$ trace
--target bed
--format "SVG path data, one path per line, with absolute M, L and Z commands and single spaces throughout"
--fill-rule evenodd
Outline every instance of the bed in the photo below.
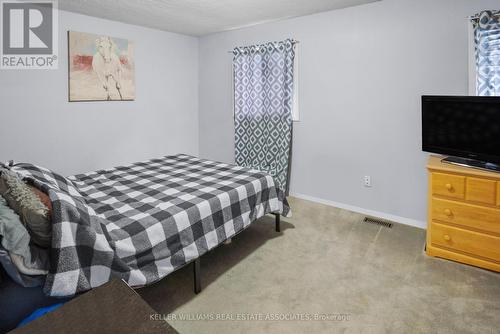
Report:
M 279 215 L 288 216 L 290 210 L 283 192 L 277 188 L 271 175 L 259 171 L 180 154 L 65 178 L 47 169 L 29 164 L 18 164 L 9 167 L 48 194 L 53 206 L 52 224 L 53 236 L 51 251 L 51 266 L 43 288 L 46 295 L 54 297 L 65 297 L 74 295 L 102 285 L 113 277 L 124 279 L 131 287 L 140 287 L 154 283 L 181 267 L 193 262 L 195 271 L 195 293 L 200 291 L 199 270 L 199 260 L 200 256 L 241 232 L 257 219 L 269 213 L 275 213 L 279 230 Z

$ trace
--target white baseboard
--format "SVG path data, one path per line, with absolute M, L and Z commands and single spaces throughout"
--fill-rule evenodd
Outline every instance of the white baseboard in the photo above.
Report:
M 425 229 L 427 228 L 427 222 L 404 217 L 368 209 L 361 208 L 355 206 L 337 202 L 323 199 L 307 195 L 295 193 L 291 193 L 290 196 L 314 202 L 331 206 L 367 215 L 392 221 L 398 223 L 416 227 L 418 228 Z

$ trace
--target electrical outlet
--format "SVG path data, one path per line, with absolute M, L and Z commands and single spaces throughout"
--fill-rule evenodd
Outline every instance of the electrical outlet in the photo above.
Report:
M 371 176 L 364 176 L 364 186 L 366 187 L 370 187 L 372 186 L 371 181 Z

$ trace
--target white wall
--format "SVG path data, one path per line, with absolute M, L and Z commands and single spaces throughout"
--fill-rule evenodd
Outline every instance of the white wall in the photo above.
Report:
M 29 161 L 52 168 L 64 174 L 72 174 L 180 152 L 231 162 L 233 158 L 233 123 L 231 103 L 231 55 L 226 52 L 236 46 L 292 37 L 300 41 L 300 95 L 301 121 L 295 124 L 291 189 L 292 193 L 334 204 L 357 208 L 409 223 L 424 226 L 426 211 L 426 155 L 420 151 L 420 94 L 466 94 L 468 85 L 467 16 L 484 9 L 498 7 L 498 0 L 384 0 L 378 3 L 276 22 L 208 36 L 200 39 L 60 11 L 59 70 L 0 71 L 0 160 Z M 104 34 L 130 39 L 136 43 L 136 102 L 67 102 L 67 30 Z M 373 188 L 364 188 L 362 182 L 363 175 L 372 175 Z
M 180 152 L 198 154 L 198 38 L 191 37 L 60 11 L 59 22 L 59 70 L 34 70 L 0 71 L 0 161 L 11 159 L 36 163 L 66 174 L 74 174 Z M 67 30 L 102 34 L 129 39 L 135 42 L 136 100 L 132 102 L 68 102 Z
M 468 34 L 466 17 L 483 9 L 498 8 L 498 0 L 385 0 L 377 3 L 298 18 L 208 36 L 200 39 L 200 115 L 200 154 L 204 157 L 226 161 L 233 161 L 233 122 L 231 104 L 231 55 L 226 52 L 236 46 L 263 42 L 291 37 L 300 41 L 300 99 L 301 121 L 294 124 L 293 158 L 291 192 L 333 203 L 362 208 L 406 223 L 425 226 L 426 212 L 426 154 L 421 152 L 420 98 L 422 94 L 466 94 L 468 87 Z M 364 188 L 362 180 L 364 175 L 372 175 L 373 188 Z

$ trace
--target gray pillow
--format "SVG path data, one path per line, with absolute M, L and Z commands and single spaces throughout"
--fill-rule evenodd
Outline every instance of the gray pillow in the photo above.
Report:
M 32 241 L 42 247 L 49 247 L 51 244 L 52 226 L 48 212 L 48 208 L 42 203 L 40 199 L 25 182 L 18 178 L 16 174 L 11 171 L 6 169 L 2 169 L 0 177 L 0 195 L 4 197 L 9 205 L 21 218 L 21 220 L 26 227 L 31 237 Z

